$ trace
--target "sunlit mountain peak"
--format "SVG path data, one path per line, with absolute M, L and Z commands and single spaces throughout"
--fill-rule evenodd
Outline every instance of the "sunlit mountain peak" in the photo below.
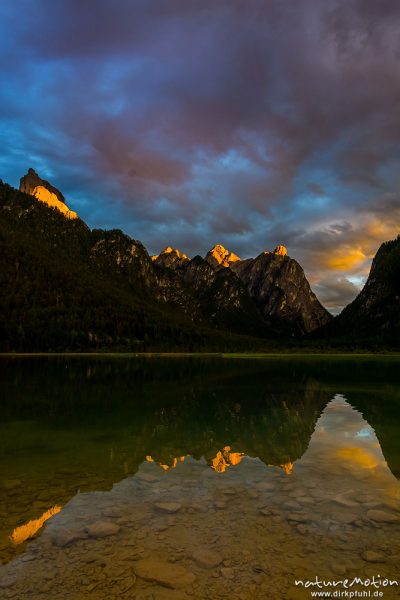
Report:
M 209 251 L 205 257 L 205 259 L 211 266 L 216 267 L 216 266 L 229 267 L 233 263 L 241 260 L 240 257 L 224 248 L 224 246 L 217 244 Z
M 77 219 L 78 217 L 77 212 L 71 211 L 65 202 L 65 198 L 61 192 L 47 181 L 39 177 L 39 176 L 34 170 L 30 168 L 25 176 L 20 179 L 20 191 L 27 193 L 33 196 L 50 207 L 56 209 L 64 215 L 68 220 Z

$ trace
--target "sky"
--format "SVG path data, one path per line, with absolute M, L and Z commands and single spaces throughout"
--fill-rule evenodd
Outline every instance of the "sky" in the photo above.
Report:
M 170 245 L 191 256 L 205 253 L 218 242 L 244 259 L 283 244 L 303 267 L 314 291 L 328 309 L 336 313 L 356 296 L 367 276 L 372 258 L 381 243 L 398 235 L 400 224 L 400 3 L 396 0 L 123 0 L 0 0 L 0 178 L 15 186 L 30 166 L 63 191 L 68 203 L 92 228 L 119 228 L 144 243 L 151 255 Z

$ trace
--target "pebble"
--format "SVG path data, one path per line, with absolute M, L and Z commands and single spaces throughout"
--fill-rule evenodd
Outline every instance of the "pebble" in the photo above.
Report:
M 220 565 L 222 561 L 221 557 L 217 553 L 207 550 L 196 550 L 192 555 L 193 560 L 195 561 L 197 565 L 203 568 L 208 569 L 213 569 Z
M 141 559 L 135 563 L 134 569 L 137 576 L 146 581 L 157 583 L 162 586 L 172 589 L 185 587 L 193 584 L 196 579 L 195 575 L 185 568 L 184 567 L 159 560 L 153 559 Z
M 400 517 L 392 513 L 387 512 L 382 510 L 370 509 L 372 510 L 368 510 L 367 515 L 368 518 L 376 522 L 383 523 L 400 523 Z
M 298 523 L 305 523 L 310 520 L 306 515 L 302 514 L 289 513 L 287 516 L 287 520 L 292 521 Z
M 341 564 L 337 563 L 332 563 L 331 565 L 331 569 L 334 573 L 338 575 L 343 576 L 345 575 L 347 570 L 345 566 Z
M 93 538 L 102 538 L 117 534 L 120 530 L 120 526 L 114 523 L 103 521 L 98 521 L 86 527 L 86 530 L 89 536 Z
M 293 500 L 292 501 L 288 501 L 283 504 L 283 509 L 288 510 L 296 511 L 297 510 L 301 510 L 302 508 L 300 504 L 297 501 Z
M 225 579 L 229 579 L 230 580 L 234 579 L 234 572 L 233 568 L 229 567 L 225 567 L 221 568 L 221 574 Z
M 67 528 L 60 528 L 52 531 L 51 536 L 52 544 L 58 547 L 65 547 L 79 540 L 85 539 L 88 537 L 86 532 L 82 531 L 77 531 L 71 530 Z
M 182 504 L 175 502 L 161 502 L 154 504 L 154 508 L 158 511 L 163 513 L 170 514 L 176 513 L 182 508 Z
M 370 550 L 367 550 L 362 553 L 361 557 L 362 557 L 364 561 L 372 563 L 382 563 L 386 562 L 386 559 L 384 555 L 378 552 Z

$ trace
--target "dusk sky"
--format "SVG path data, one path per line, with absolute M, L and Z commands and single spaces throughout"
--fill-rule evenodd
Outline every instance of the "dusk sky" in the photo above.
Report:
M 392 0 L 0 0 L 0 178 L 16 187 L 29 166 L 62 190 L 70 207 L 92 227 L 119 228 L 144 243 L 151 254 L 171 245 L 190 255 L 203 254 L 218 242 L 245 259 L 283 243 L 303 267 L 315 293 L 327 308 L 335 312 L 354 298 L 367 275 L 372 258 L 381 243 L 399 234 L 400 222 L 400 2 Z

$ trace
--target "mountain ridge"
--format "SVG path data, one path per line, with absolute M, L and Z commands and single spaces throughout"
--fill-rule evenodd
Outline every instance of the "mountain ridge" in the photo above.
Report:
M 392 321 L 397 328 L 400 291 L 393 281 L 399 279 L 400 239 L 383 244 L 374 259 L 369 279 L 359 297 L 334 319 L 315 297 L 300 264 L 289 256 L 285 246 L 279 245 L 272 252 L 264 251 L 254 258 L 242 259 L 218 243 L 204 256 L 189 257 L 170 245 L 158 255 L 150 256 L 142 243 L 117 230 L 90 229 L 78 216 L 71 218 L 63 194 L 31 169 L 21 180 L 22 192 L 0 182 L 0 245 L 2 249 L 2 320 L 0 324 L 0 349 L 109 348 L 133 348 L 162 347 L 191 348 L 224 347 L 228 338 L 234 344 L 264 344 L 306 340 L 340 339 L 348 330 L 367 331 L 368 307 L 377 307 L 371 322 L 381 331 L 390 329 Z M 65 209 L 46 201 L 36 193 L 39 186 L 53 195 Z M 384 311 L 392 315 L 388 322 L 379 312 L 384 297 Z

